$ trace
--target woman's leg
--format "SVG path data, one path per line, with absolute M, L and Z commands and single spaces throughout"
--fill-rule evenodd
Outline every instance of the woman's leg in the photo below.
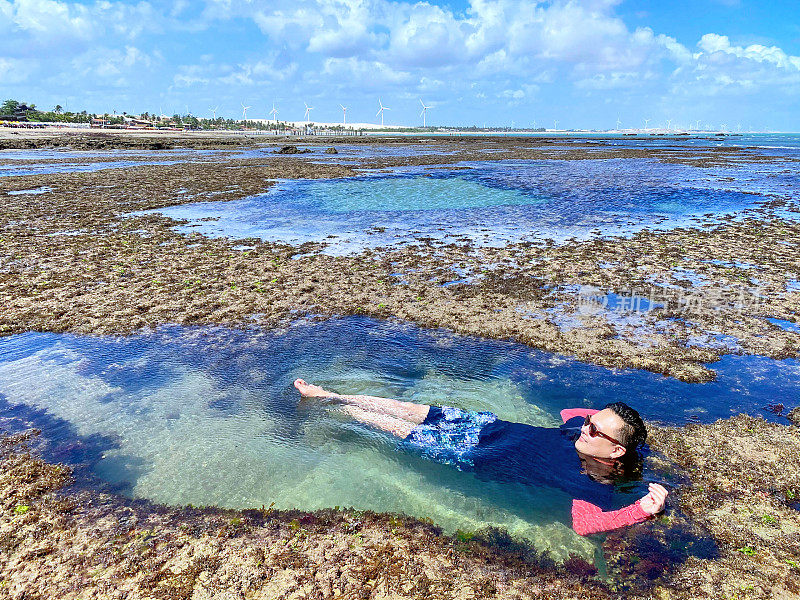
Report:
M 406 437 L 413 427 L 422 423 L 428 415 L 429 405 L 420 404 L 379 397 L 362 395 L 343 395 L 330 392 L 318 386 L 311 385 L 301 379 L 297 379 L 294 384 L 302 396 L 329 398 L 342 402 L 346 412 L 358 420 L 368 423 L 402 437 Z

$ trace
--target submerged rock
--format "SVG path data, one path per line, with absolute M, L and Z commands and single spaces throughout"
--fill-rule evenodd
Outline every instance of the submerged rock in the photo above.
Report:
M 326 149 L 325 154 L 338 154 L 338 152 L 336 148 L 334 147 L 330 147 Z
M 312 151 L 308 149 L 298 149 L 296 146 L 288 145 L 283 147 L 275 153 L 280 154 L 302 154 L 309 153 Z

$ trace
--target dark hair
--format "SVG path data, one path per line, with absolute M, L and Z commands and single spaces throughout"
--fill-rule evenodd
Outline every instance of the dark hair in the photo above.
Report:
M 643 456 L 635 449 L 630 449 L 621 457 L 614 460 L 609 471 L 608 463 L 599 463 L 597 458 L 579 454 L 582 466 L 582 471 L 591 479 L 600 483 L 618 486 L 624 486 L 629 483 L 641 480 L 643 468 Z
M 624 423 L 619 432 L 619 440 L 626 449 L 634 449 L 639 445 L 645 442 L 647 435 L 647 431 L 645 425 L 638 412 L 623 402 L 616 402 L 605 405 L 605 408 L 612 410 Z

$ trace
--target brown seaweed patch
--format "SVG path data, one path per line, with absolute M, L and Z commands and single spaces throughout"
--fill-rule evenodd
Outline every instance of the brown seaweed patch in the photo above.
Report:
M 506 597 L 529 598 L 613 598 L 586 565 L 573 561 L 568 569 L 524 560 L 517 548 L 510 551 L 479 538 L 467 540 L 442 536 L 437 526 L 404 516 L 353 510 L 279 511 L 268 508 L 241 511 L 188 507 L 176 509 L 94 492 L 68 492 L 58 491 L 69 480 L 68 469 L 47 463 L 27 452 L 22 444 L 29 435 L 0 437 L 0 491 L 3 507 L 0 519 L 0 589 L 7 598 L 149 597 L 168 598 L 226 597 L 235 598 L 437 598 L 446 599 Z
M 719 547 L 719 557 L 707 561 L 688 561 L 679 578 L 689 586 L 685 592 L 704 597 L 796 597 L 800 592 L 800 513 L 792 504 L 800 495 L 800 430 L 791 426 L 783 426 L 742 415 L 708 425 L 691 425 L 681 428 L 651 428 L 650 445 L 681 467 L 689 479 L 689 484 L 674 490 L 680 509 L 698 526 L 709 532 Z
M 265 328 L 304 314 L 322 315 L 359 314 L 382 318 L 395 317 L 426 327 L 444 327 L 461 333 L 516 340 L 543 350 L 571 355 L 604 366 L 642 368 L 694 383 L 714 379 L 713 362 L 726 352 L 738 352 L 780 358 L 800 356 L 797 334 L 772 325 L 764 317 L 791 319 L 800 313 L 800 292 L 787 292 L 787 280 L 800 269 L 796 241 L 800 236 L 800 223 L 776 216 L 788 203 L 777 198 L 745 219 L 715 225 L 713 229 L 679 229 L 668 232 L 642 232 L 628 239 L 597 239 L 561 245 L 520 243 L 498 248 L 480 248 L 466 242 L 441 244 L 432 239 L 418 240 L 416 245 L 368 250 L 358 256 L 332 257 L 319 254 L 323 244 L 296 247 L 253 240 L 213 240 L 197 234 L 180 235 L 171 229 L 175 222 L 158 215 L 124 217 L 132 211 L 207 200 L 232 200 L 266 192 L 277 178 L 347 177 L 357 174 L 356 165 L 317 164 L 292 155 L 242 158 L 226 153 L 210 158 L 184 157 L 182 164 L 141 166 L 89 173 L 69 173 L 15 177 L 0 179 L 0 192 L 50 186 L 47 196 L 13 195 L 0 208 L 0 300 L 7 309 L 0 315 L 0 334 L 33 330 L 120 334 L 165 323 L 251 325 L 255 314 Z M 581 326 L 565 330 L 547 316 L 557 305 L 572 313 L 580 309 L 578 294 L 551 294 L 551 290 L 588 286 L 607 291 L 637 290 L 646 295 L 653 289 L 674 291 L 661 310 L 641 315 L 641 327 L 619 326 L 600 314 L 582 318 Z M 426 147 L 467 154 L 484 148 L 529 153 L 531 140 L 471 143 L 449 139 Z M 675 274 L 691 270 L 710 283 L 699 290 Z M 712 336 L 736 340 L 736 346 L 698 344 Z M 570 153 L 598 158 L 583 145 L 570 143 Z M 475 276 L 454 284 L 452 266 Z M 737 262 L 757 265 L 757 272 L 737 267 Z M 543 153 L 551 150 L 545 140 L 535 150 Z M 432 154 L 415 158 L 434 161 L 444 157 Z

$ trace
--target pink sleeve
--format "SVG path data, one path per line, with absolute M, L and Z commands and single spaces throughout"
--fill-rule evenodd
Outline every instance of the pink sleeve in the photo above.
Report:
M 578 534 L 583 536 L 595 533 L 599 533 L 642 522 L 653 516 L 644 511 L 640 506 L 638 501 L 619 510 L 604 512 L 598 507 L 590 503 L 580 500 L 573 500 L 572 511 L 573 528 Z
M 568 420 L 577 416 L 583 417 L 590 416 L 600 411 L 594 409 L 590 409 L 572 408 L 570 409 L 565 409 L 560 412 L 562 422 L 566 423 Z

